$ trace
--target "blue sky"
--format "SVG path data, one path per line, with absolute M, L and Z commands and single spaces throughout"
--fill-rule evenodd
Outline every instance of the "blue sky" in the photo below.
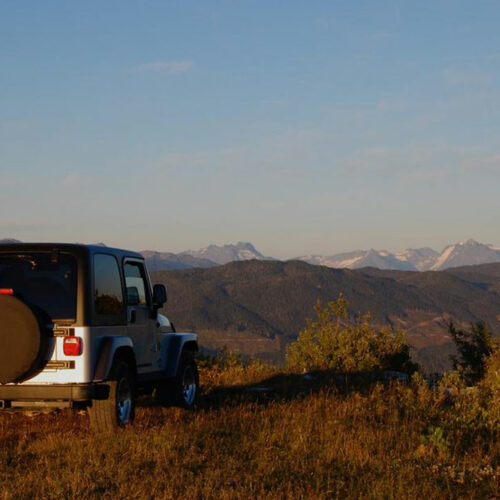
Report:
M 500 186 L 500 3 L 492 1 L 271 1 L 93 1 L 0 1 L 0 236 L 32 241 L 103 241 L 113 246 L 174 251 L 239 241 L 252 241 L 263 253 L 283 258 L 312 253 L 330 254 L 359 248 L 400 249 L 430 245 L 440 250 L 444 245 L 471 237 L 499 246 Z

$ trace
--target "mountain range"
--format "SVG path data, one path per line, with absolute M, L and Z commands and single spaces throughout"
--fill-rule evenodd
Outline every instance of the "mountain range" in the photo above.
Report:
M 190 256 L 199 259 L 204 259 L 219 265 L 223 265 L 233 261 L 252 260 L 252 259 L 261 260 L 276 260 L 270 257 L 266 257 L 262 254 L 249 242 L 240 242 L 235 245 L 228 245 L 218 246 L 213 244 L 198 251 L 189 250 L 180 254 L 184 256 Z
M 342 269 L 358 269 L 368 267 L 389 270 L 412 271 L 434 271 L 469 265 L 476 265 L 500 262 L 500 248 L 470 239 L 465 242 L 449 245 L 440 252 L 428 247 L 407 250 L 396 253 L 384 250 L 360 250 L 327 256 L 323 255 L 310 255 L 300 256 L 290 260 L 300 260 L 310 264 Z M 189 250 L 178 253 L 149 250 L 141 251 L 146 260 L 148 267 L 151 271 L 176 270 L 195 268 L 209 268 L 226 264 L 230 262 L 252 260 L 279 260 L 264 255 L 248 242 L 238 242 L 237 244 L 217 245 L 212 244 L 199 250 Z M 19 241 L 12 239 L 3 239 L 0 243 L 13 243 Z
M 300 256 L 291 260 L 300 260 L 310 264 L 342 269 L 358 269 L 368 267 L 390 270 L 415 271 L 441 270 L 468 265 L 475 265 L 500 262 L 500 248 L 470 239 L 465 242 L 449 245 L 440 252 L 428 247 L 416 249 L 408 249 L 403 252 L 395 253 L 383 250 L 361 250 L 327 256 L 321 255 L 312 255 Z M 146 258 L 149 268 L 153 270 L 185 269 L 197 267 L 207 268 L 225 264 L 236 261 L 253 260 L 279 260 L 264 256 L 249 242 L 240 242 L 235 245 L 211 245 L 197 251 L 190 250 L 177 254 L 165 252 L 164 253 L 147 250 L 141 252 Z
M 357 251 L 327 256 L 316 255 L 304 256 L 297 258 L 310 263 L 335 268 L 344 268 L 357 269 L 367 267 L 374 267 L 379 269 L 406 270 L 418 271 L 439 270 L 468 265 L 476 265 L 496 262 L 500 262 L 500 248 L 485 244 L 469 239 L 468 241 L 447 246 L 441 253 L 430 248 L 408 249 L 404 252 L 396 253 L 385 251 L 379 251 L 372 249 L 364 251 Z
M 0 244 L 10 244 L 21 243 L 20 241 L 12 238 L 7 238 L 5 239 L 0 239 Z
M 258 260 L 276 260 L 270 257 L 266 257 L 261 253 L 249 242 L 239 242 L 236 244 L 230 244 L 218 246 L 213 244 L 199 250 L 188 250 L 177 254 L 169 252 L 161 252 L 150 250 L 144 250 L 139 252 L 145 257 L 149 270 L 153 271 L 183 269 L 194 268 L 208 268 L 226 264 L 233 261 Z

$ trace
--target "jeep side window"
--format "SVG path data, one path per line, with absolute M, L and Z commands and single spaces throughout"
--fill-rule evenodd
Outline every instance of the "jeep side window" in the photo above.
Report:
M 150 305 L 149 291 L 146 283 L 144 267 L 140 263 L 132 262 L 125 262 L 124 271 L 127 294 L 127 304 L 133 306 L 141 305 L 142 306 L 146 306 Z
M 95 294 L 94 296 L 96 313 L 102 315 L 114 315 L 123 313 L 124 304 L 120 274 L 117 261 L 113 256 L 105 254 L 95 254 L 94 259 L 94 278 Z

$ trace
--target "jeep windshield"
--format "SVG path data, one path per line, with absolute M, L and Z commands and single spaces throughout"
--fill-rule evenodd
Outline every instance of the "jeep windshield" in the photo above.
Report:
M 35 252 L 23 253 L 0 253 L 0 290 L 4 293 L 10 293 L 27 303 L 38 307 L 53 320 L 74 320 L 76 315 L 77 265 L 75 257 L 68 254 L 45 252 Z

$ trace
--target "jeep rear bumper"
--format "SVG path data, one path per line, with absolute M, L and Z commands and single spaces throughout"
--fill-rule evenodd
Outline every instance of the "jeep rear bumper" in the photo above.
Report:
M 88 383 L 88 384 L 32 385 L 0 385 L 0 400 L 7 401 L 88 401 L 94 399 L 107 399 L 109 395 L 109 385 L 103 384 Z

